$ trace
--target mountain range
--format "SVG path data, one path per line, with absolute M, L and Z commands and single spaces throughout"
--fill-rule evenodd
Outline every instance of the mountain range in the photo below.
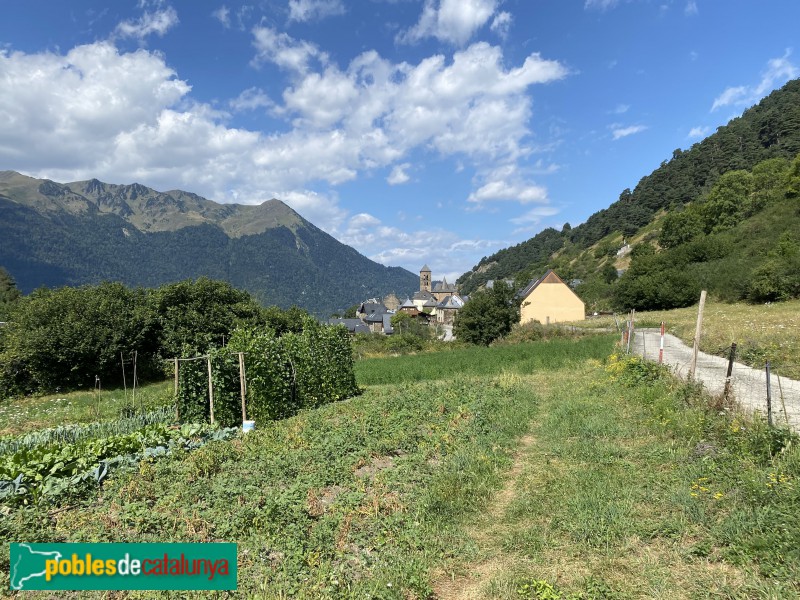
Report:
M 316 227 L 277 198 L 258 205 L 221 204 L 181 190 L 160 192 L 139 184 L 119 185 L 93 180 L 65 183 L 29 177 L 13 171 L 0 171 L 0 265 L 8 270 L 24 294 L 38 287 L 91 284 L 106 280 L 119 281 L 132 286 L 152 287 L 175 281 L 205 276 L 230 282 L 235 287 L 249 291 L 262 305 L 299 306 L 323 317 L 371 297 L 393 293 L 403 297 L 418 288 L 418 276 L 402 268 L 379 265 Z

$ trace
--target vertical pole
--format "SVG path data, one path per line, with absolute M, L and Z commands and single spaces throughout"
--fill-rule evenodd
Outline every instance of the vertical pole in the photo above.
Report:
M 246 419 L 246 406 L 245 402 L 246 396 L 246 380 L 244 358 L 244 353 L 240 352 L 238 355 L 239 359 L 240 379 L 241 401 L 242 421 L 244 422 Z
M 133 368 L 133 404 L 135 408 L 136 393 L 137 379 L 137 365 L 138 351 L 134 351 Z M 139 407 L 142 408 L 144 407 Z
M 210 421 L 212 425 L 215 423 L 214 412 L 213 388 L 212 377 L 212 369 L 211 358 L 210 353 L 207 357 L 208 379 L 209 400 L 210 410 Z
M 660 330 L 660 341 L 659 354 L 658 363 L 663 364 L 664 343 L 665 335 L 665 323 L 662 320 Z
M 616 313 L 613 313 L 613 317 L 615 322 L 615 326 L 617 331 L 620 331 L 620 328 Z
M 723 395 L 726 400 L 729 398 L 731 384 L 732 370 L 735 358 L 737 344 L 733 342 L 730 348 L 729 358 Z
M 703 314 L 707 294 L 706 290 L 702 290 L 700 299 L 696 329 L 693 345 L 693 353 L 689 371 L 689 378 L 693 379 L 695 375 L 697 359 L 698 358 L 699 346 L 702 328 Z
M 126 381 L 124 357 L 122 352 L 120 352 L 122 371 L 124 389 L 125 397 L 125 402 L 127 406 L 127 386 Z
M 772 416 L 771 395 L 770 372 L 770 364 L 768 360 L 766 363 L 766 380 L 767 402 L 767 409 L 768 425 L 771 427 L 773 424 Z
M 174 360 L 174 393 L 176 412 L 176 421 L 180 421 L 180 411 L 178 394 L 179 376 L 179 361 L 177 357 Z
M 789 418 L 786 409 L 785 403 L 780 376 L 776 375 L 778 383 L 781 402 L 786 423 L 789 424 Z
M 634 332 L 634 327 L 635 309 L 632 309 L 630 314 L 629 329 L 628 337 L 627 342 L 627 352 L 630 353 L 630 349 L 633 336 Z

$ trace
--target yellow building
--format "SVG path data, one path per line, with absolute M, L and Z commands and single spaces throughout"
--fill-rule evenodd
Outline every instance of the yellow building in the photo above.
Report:
M 543 324 L 581 320 L 585 319 L 585 304 L 554 271 L 548 270 L 543 277 L 531 282 L 520 294 L 522 298 L 521 309 L 521 325 L 536 320 Z

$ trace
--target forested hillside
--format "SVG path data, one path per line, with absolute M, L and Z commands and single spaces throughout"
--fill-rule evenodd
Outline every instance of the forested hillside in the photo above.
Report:
M 629 259 L 617 260 L 616 253 L 623 241 L 652 242 L 660 238 L 661 225 L 668 227 L 662 248 L 672 248 L 690 241 L 695 236 L 680 231 L 679 223 L 690 222 L 706 235 L 728 233 L 721 238 L 734 245 L 747 236 L 759 238 L 758 250 L 740 259 L 736 284 L 714 275 L 713 269 L 698 269 L 694 284 L 709 286 L 711 291 L 729 299 L 745 298 L 760 299 L 771 295 L 756 293 L 744 282 L 762 270 L 770 252 L 780 252 L 776 233 L 794 227 L 793 183 L 781 178 L 789 176 L 790 164 L 800 152 L 800 80 L 793 80 L 687 151 L 675 150 L 670 158 L 651 174 L 643 177 L 633 190 L 625 189 L 611 206 L 592 215 L 585 223 L 573 228 L 566 224 L 562 230 L 546 229 L 529 240 L 485 258 L 458 280 L 462 292 L 470 293 L 489 279 L 516 278 L 521 282 L 539 275 L 547 268 L 554 268 L 566 279 L 580 279 L 583 283 L 582 293 L 596 309 L 628 304 L 622 294 L 612 295 L 618 268 L 627 269 Z M 698 205 L 709 202 L 703 222 L 700 209 L 687 210 L 684 216 L 664 219 L 665 215 L 674 215 L 691 203 Z M 747 174 L 724 181 L 716 196 L 709 195 L 723 174 L 744 170 Z M 710 210 L 737 215 L 734 220 L 713 220 Z M 677 305 L 684 300 L 665 300 L 661 303 Z M 770 296 L 783 296 L 785 289 Z M 669 260 L 665 255 L 653 262 Z M 781 158 L 783 162 L 763 162 Z M 741 186 L 742 177 L 749 183 Z M 790 168 L 797 169 L 796 160 Z
M 323 317 L 374 296 L 410 294 L 418 284 L 417 276 L 399 267 L 386 267 L 370 260 L 319 229 L 281 202 L 273 199 L 258 206 L 221 205 L 185 192 L 158 192 L 140 185 L 118 186 L 95 181 L 64 184 L 30 178 L 10 171 L 0 172 L 0 240 L 0 265 L 6 268 L 24 294 L 40 286 L 54 287 L 116 280 L 127 285 L 153 287 L 175 281 L 204 276 L 225 281 L 251 293 L 262 305 L 275 305 L 286 308 L 297 305 Z

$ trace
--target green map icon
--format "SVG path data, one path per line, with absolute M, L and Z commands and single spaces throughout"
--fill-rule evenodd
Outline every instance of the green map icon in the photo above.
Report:
M 30 544 L 20 543 L 11 545 L 10 582 L 10 586 L 12 590 L 22 590 L 26 589 L 26 584 L 38 578 L 45 579 L 45 562 L 48 560 L 58 560 L 62 558 L 62 553 L 55 551 L 38 551 L 33 549 Z

